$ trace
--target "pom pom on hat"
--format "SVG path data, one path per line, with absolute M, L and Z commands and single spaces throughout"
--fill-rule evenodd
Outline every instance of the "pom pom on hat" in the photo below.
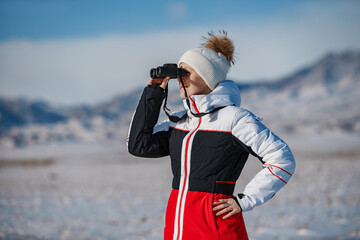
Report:
M 234 55 L 234 46 L 232 41 L 227 37 L 227 33 L 224 31 L 218 36 L 214 35 L 213 33 L 209 33 L 209 38 L 203 38 L 207 41 L 202 46 L 206 48 L 212 49 L 214 51 L 218 53 L 220 53 L 226 58 L 228 62 L 234 64 L 233 53 Z
M 226 32 L 224 30 L 219 36 L 209 33 L 209 38 L 205 38 L 206 42 L 202 46 L 201 48 L 196 48 L 188 51 L 183 54 L 178 63 L 184 62 L 194 69 L 202 78 L 204 80 L 211 90 L 214 90 L 217 85 L 221 82 L 225 80 L 226 77 L 231 64 L 234 64 L 233 55 L 234 51 L 234 47 L 232 42 L 227 36 Z

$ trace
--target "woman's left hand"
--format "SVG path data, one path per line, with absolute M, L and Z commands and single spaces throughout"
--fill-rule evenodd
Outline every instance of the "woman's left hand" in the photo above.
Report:
M 232 216 L 233 215 L 241 212 L 241 208 L 240 207 L 233 198 L 230 198 L 226 199 L 220 199 L 213 202 L 213 206 L 217 206 L 213 208 L 214 213 L 215 212 L 218 211 L 215 216 L 219 216 L 225 213 L 229 213 L 222 218 L 225 219 L 226 219 Z

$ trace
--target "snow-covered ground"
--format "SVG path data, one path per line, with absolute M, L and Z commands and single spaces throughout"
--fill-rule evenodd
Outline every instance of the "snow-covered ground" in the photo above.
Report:
M 124 142 L 119 143 L 94 143 L 33 146 L 21 149 L 0 149 L 0 239 L 161 239 L 164 225 L 164 216 L 168 195 L 171 189 L 171 172 L 168 158 L 154 159 L 146 159 L 131 157 L 126 151 Z M 249 236 L 253 239 L 360 239 L 360 135 L 343 135 L 334 133 L 323 136 L 308 137 L 304 136 L 288 136 L 284 138 L 293 150 L 297 164 L 296 172 L 288 185 L 266 204 L 244 214 Z M 238 182 L 236 190 L 240 192 L 255 173 L 261 169 L 261 164 L 257 159 L 250 157 Z

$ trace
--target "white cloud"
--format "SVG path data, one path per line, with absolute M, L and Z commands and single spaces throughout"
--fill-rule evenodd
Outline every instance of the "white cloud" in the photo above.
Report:
M 174 47 L 173 42 L 169 35 L 165 34 L 128 36 L 111 36 L 88 39 L 64 40 L 59 40 L 39 42 L 21 41 L 4 43 L 0 44 L 0 95 L 7 96 L 16 96 L 23 95 L 31 97 L 40 97 L 66 103 L 77 102 L 92 102 L 107 98 L 117 93 L 128 91 L 137 86 L 143 85 L 147 83 L 150 68 L 168 61 L 176 62 L 184 48 L 190 46 L 184 42 L 182 47 Z
M 79 39 L 39 41 L 17 41 L 0 43 L 0 96 L 25 96 L 33 98 L 40 97 L 61 103 L 76 103 L 83 102 L 92 103 L 109 98 L 116 94 L 125 92 L 137 87 L 146 85 L 150 68 L 157 66 L 166 62 L 176 62 L 185 50 L 200 46 L 201 38 L 210 30 L 215 28 L 211 25 L 211 29 L 203 28 L 180 29 L 172 32 L 147 33 L 134 35 L 118 35 Z M 237 61 L 229 73 L 229 78 L 236 79 L 247 79 L 276 78 L 290 73 L 295 70 L 316 60 L 330 50 L 336 51 L 354 48 L 360 49 L 360 35 L 353 20 L 360 17 L 358 12 L 347 9 L 335 8 L 325 12 L 304 8 L 297 17 L 286 19 L 264 19 L 253 23 L 234 21 L 230 24 L 225 24 L 217 27 L 227 30 L 236 47 Z

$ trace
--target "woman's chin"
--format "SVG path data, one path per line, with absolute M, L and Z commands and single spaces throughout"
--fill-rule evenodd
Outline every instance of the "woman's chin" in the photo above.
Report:
M 183 99 L 185 99 L 185 95 L 182 93 L 180 93 L 180 97 Z
M 183 89 L 181 87 L 180 92 L 180 97 L 183 99 L 185 99 L 185 94 Z

